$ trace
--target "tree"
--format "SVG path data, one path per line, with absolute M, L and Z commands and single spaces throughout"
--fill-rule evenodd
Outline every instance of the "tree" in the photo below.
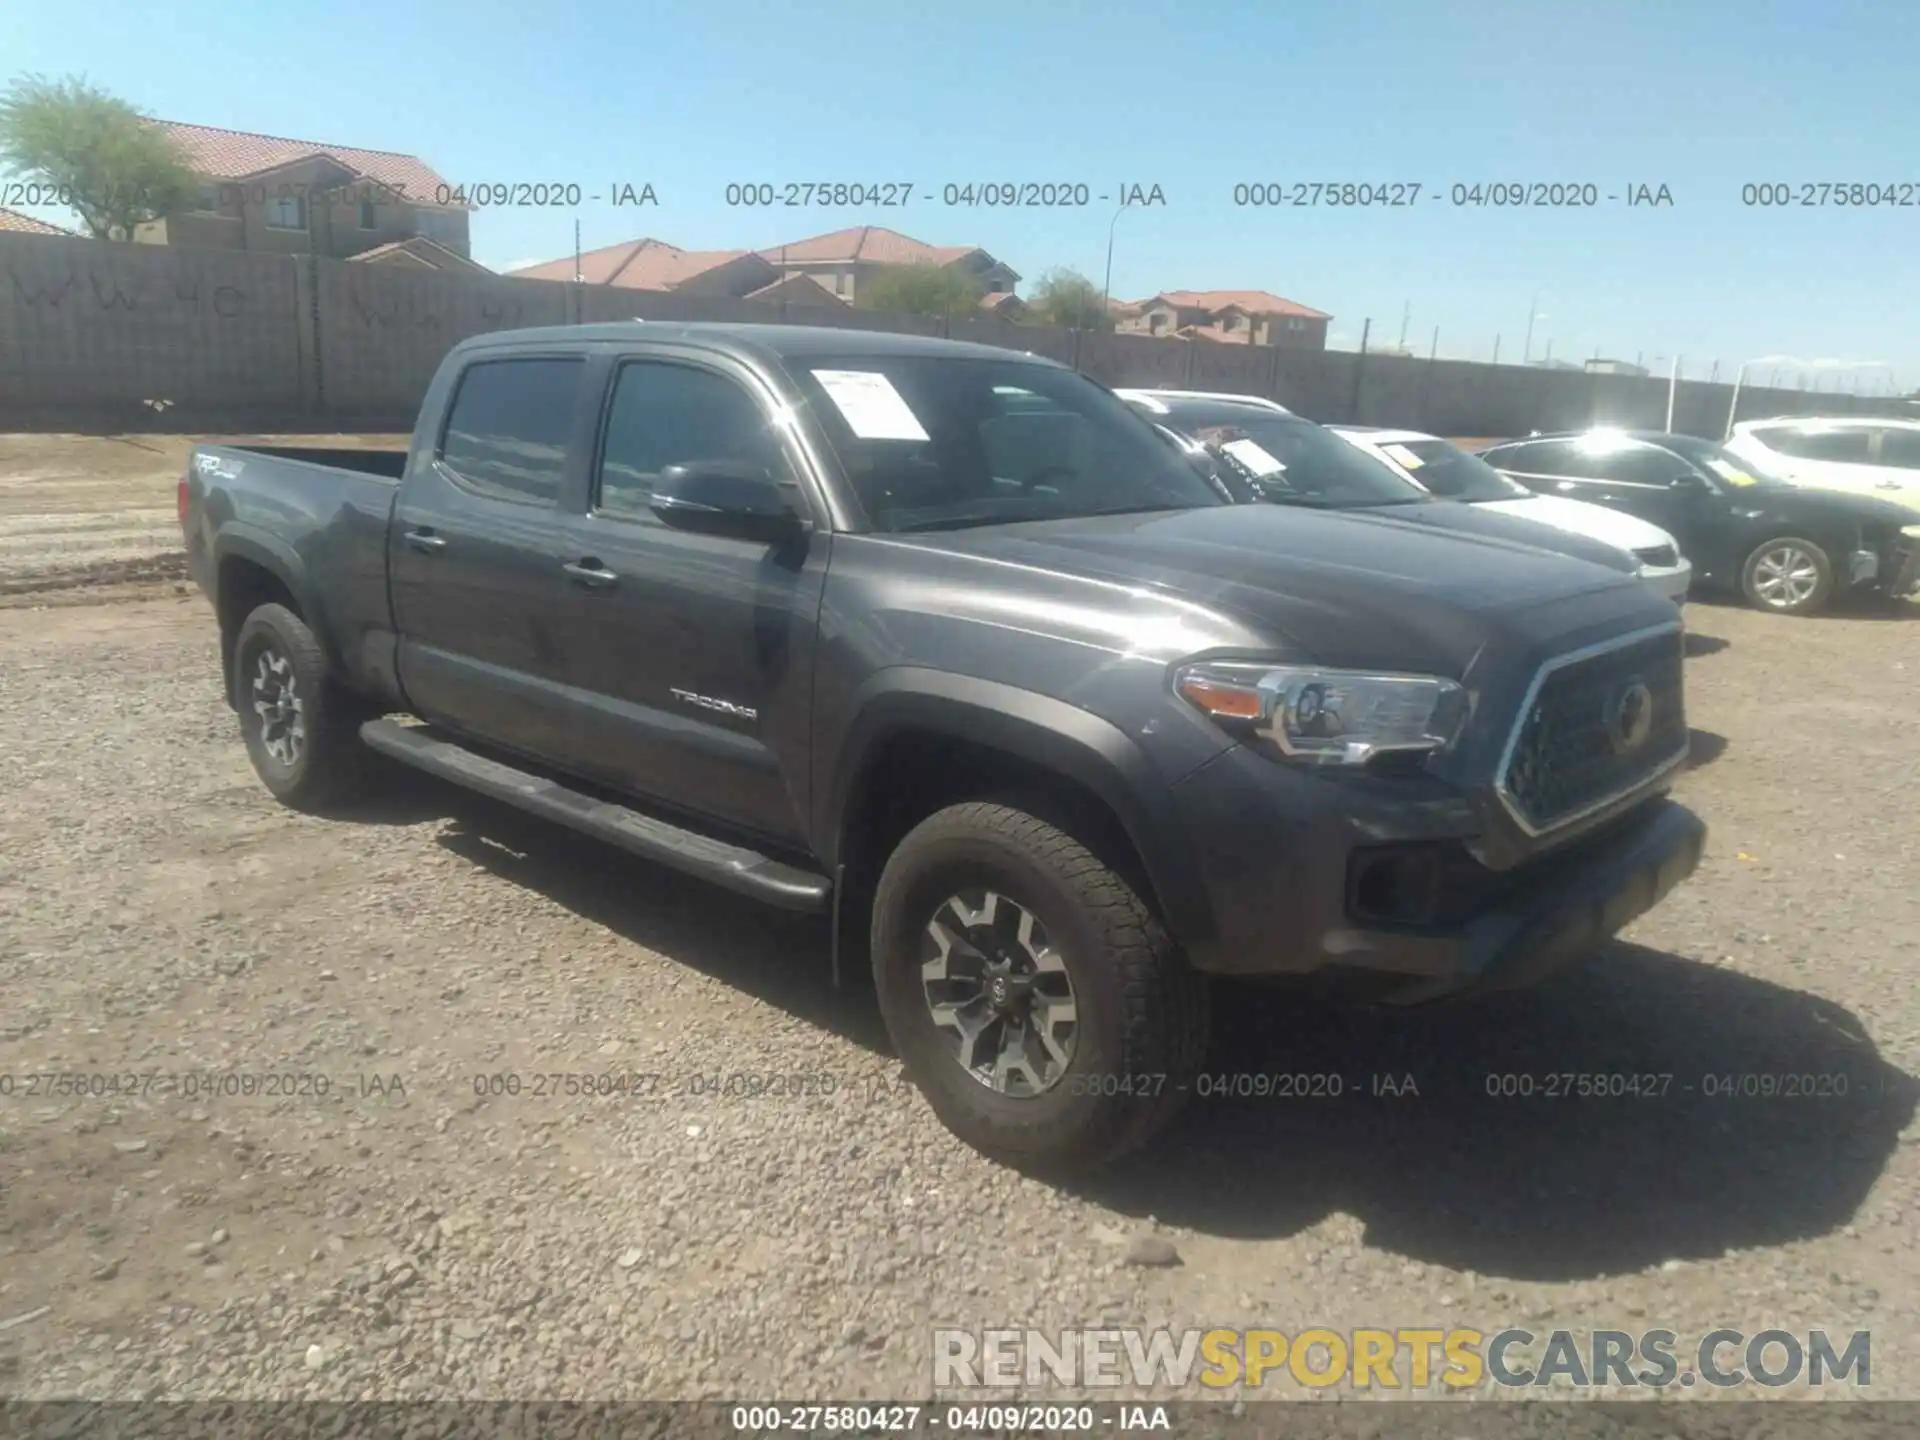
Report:
M 1114 327 L 1114 319 L 1099 288 L 1088 278 L 1069 268 L 1057 267 L 1046 271 L 1037 282 L 1033 296 L 1028 301 L 1028 318 L 1035 323 L 1062 328 L 1095 331 L 1111 331 Z
M 984 289 L 972 276 L 952 267 L 921 263 L 886 266 L 859 285 L 856 303 L 862 309 L 905 312 L 935 317 L 966 318 L 977 314 Z
M 95 239 L 129 239 L 136 225 L 186 209 L 201 184 L 164 133 L 132 105 L 76 77 L 55 81 L 29 75 L 15 80 L 0 100 L 0 166 L 45 187 L 76 211 Z

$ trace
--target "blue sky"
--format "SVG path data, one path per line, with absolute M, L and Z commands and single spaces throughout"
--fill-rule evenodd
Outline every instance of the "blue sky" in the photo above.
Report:
M 823 0 L 812 7 L 734 0 L 708 5 L 471 0 L 460 5 L 336 0 L 322 7 L 202 0 L 8 0 L 0 9 L 0 75 L 79 73 L 164 118 L 419 154 L 452 182 L 652 183 L 657 210 L 587 204 L 578 212 L 587 248 L 649 234 L 689 248 L 762 247 L 851 224 L 884 224 L 936 244 L 981 244 L 1031 279 L 1061 264 L 1100 280 L 1113 224 L 1113 293 L 1131 299 L 1162 289 L 1265 288 L 1332 312 L 1334 344 L 1353 346 L 1369 316 L 1375 341 L 1398 342 L 1463 358 L 1518 358 L 1536 293 L 1533 352 L 1580 360 L 1597 352 L 1725 378 L 1745 359 L 1834 388 L 1920 385 L 1920 91 L 1902 7 L 1856 0 L 1628 0 L 1307 5 L 973 0 L 965 5 Z M 943 206 L 943 186 L 974 181 L 1085 182 L 1096 197 L 1129 182 L 1162 187 L 1164 208 L 992 209 Z M 1550 210 L 1453 207 L 1449 186 L 1501 181 L 1595 183 L 1602 196 L 1665 184 L 1672 206 Z M 729 181 L 913 181 L 916 198 L 903 209 L 729 208 Z M 1424 187 L 1417 207 L 1363 210 L 1236 208 L 1236 182 L 1405 181 Z M 490 209 L 474 217 L 474 258 L 499 266 L 570 253 L 574 210 Z M 1745 182 L 1906 184 L 1908 209 L 1756 208 L 1741 203 Z

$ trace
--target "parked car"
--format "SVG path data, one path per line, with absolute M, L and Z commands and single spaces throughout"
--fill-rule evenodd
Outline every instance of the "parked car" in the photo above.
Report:
M 1174 437 L 1189 459 L 1216 488 L 1236 501 L 1263 501 L 1308 508 L 1388 511 L 1407 523 L 1541 547 L 1620 572 L 1638 574 L 1642 563 L 1617 545 L 1476 507 L 1444 504 L 1394 466 L 1375 459 L 1325 428 L 1258 397 L 1130 389 L 1115 392 L 1159 430 Z M 1664 597 L 1664 586 L 1650 586 Z
M 1714 442 L 1680 434 L 1604 430 L 1537 436 L 1492 447 L 1482 454 L 1487 463 L 1536 492 L 1589 501 L 1638 516 L 1671 532 L 1694 563 L 1697 582 L 1741 593 L 1757 608 L 1796 615 L 1821 611 L 1836 595 L 1861 590 L 1903 597 L 1919 584 L 1920 525 L 1901 507 L 1867 496 L 1795 487 Z
M 323 809 L 365 784 L 371 750 L 755 899 L 828 917 L 832 966 L 866 955 L 893 1046 L 942 1121 L 985 1154 L 1047 1168 L 1095 1165 L 1147 1140 L 1202 1083 L 1211 974 L 1337 977 L 1399 1004 L 1528 982 L 1623 927 L 1696 869 L 1705 826 L 1665 794 L 1688 745 L 1676 614 L 1626 575 L 1522 545 L 1406 522 L 1396 513 L 1230 504 L 1109 392 L 1064 366 L 995 348 L 836 328 L 645 323 L 495 332 L 454 345 L 432 382 L 405 453 L 203 445 L 179 490 L 191 572 L 216 607 L 226 690 L 257 775 L 287 805 Z
M 1335 433 L 1437 498 L 1472 504 L 1614 545 L 1633 556 L 1643 583 L 1677 604 L 1684 604 L 1692 579 L 1692 567 L 1673 536 L 1657 526 L 1623 512 L 1560 496 L 1538 495 L 1497 472 L 1483 460 L 1441 438 L 1420 432 L 1373 427 L 1331 426 Z
M 1873 495 L 1920 511 L 1920 421 L 1850 417 L 1808 417 L 1749 421 L 1736 425 L 1726 444 L 1728 451 L 1766 472 L 1797 484 Z

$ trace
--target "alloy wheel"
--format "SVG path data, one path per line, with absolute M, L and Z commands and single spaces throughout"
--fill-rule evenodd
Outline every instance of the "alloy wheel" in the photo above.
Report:
M 1077 1003 L 1067 968 L 1039 919 L 1023 906 L 992 890 L 971 890 L 953 894 L 936 907 L 926 926 L 921 949 L 921 976 L 925 999 L 934 1022 L 956 1060 L 973 1078 L 1000 1094 L 1021 1098 L 1036 1096 L 1054 1088 L 1072 1062 L 1077 1032 Z
M 1816 557 L 1800 545 L 1788 543 L 1769 546 L 1755 560 L 1753 570 L 1753 589 L 1764 604 L 1774 608 L 1791 609 L 1803 604 L 1814 594 L 1820 582 L 1819 562 Z
M 263 750 L 278 763 L 289 768 L 297 763 L 304 750 L 306 738 L 304 707 L 291 661 L 274 647 L 269 646 L 258 652 L 251 684 L 252 707 L 260 721 L 260 738 Z

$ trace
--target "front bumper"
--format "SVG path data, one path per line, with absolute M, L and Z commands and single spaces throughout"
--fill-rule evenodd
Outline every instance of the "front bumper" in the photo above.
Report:
M 1692 563 L 1683 557 L 1676 566 L 1659 568 L 1643 565 L 1639 573 L 1642 582 L 1657 595 L 1678 605 L 1685 605 L 1693 579 Z
M 1462 798 L 1412 782 L 1310 781 L 1349 792 L 1318 816 L 1273 810 L 1256 773 L 1226 756 L 1179 785 L 1215 918 L 1214 933 L 1194 941 L 1181 937 L 1196 968 L 1219 975 L 1309 978 L 1369 999 L 1405 1005 L 1463 992 L 1524 986 L 1599 945 L 1655 905 L 1699 866 L 1707 827 L 1693 812 L 1663 797 L 1644 798 L 1585 834 L 1503 870 L 1488 869 L 1472 856 L 1482 822 Z M 1364 877 L 1380 856 L 1413 858 L 1426 898 L 1391 921 L 1369 900 Z M 1251 764 L 1278 769 L 1272 760 L 1249 756 Z

